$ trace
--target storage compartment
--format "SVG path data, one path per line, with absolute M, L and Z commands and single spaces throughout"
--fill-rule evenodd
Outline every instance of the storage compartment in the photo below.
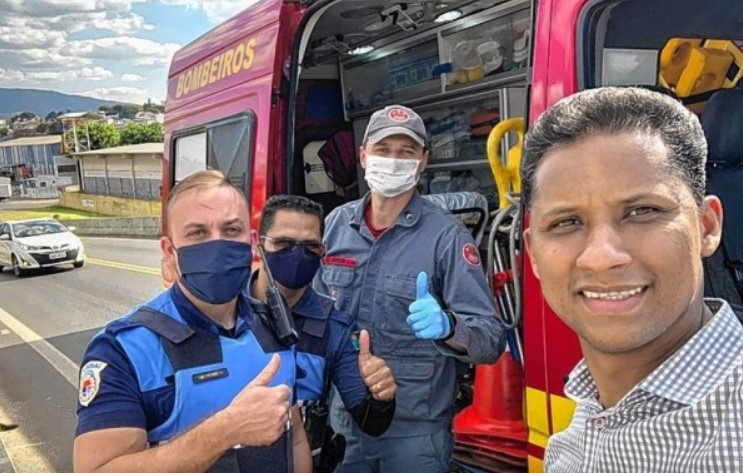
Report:
M 530 44 L 530 23 L 529 2 L 524 0 L 511 0 L 462 18 L 389 43 L 378 41 L 382 45 L 365 54 L 341 56 L 340 69 L 346 118 L 350 119 L 371 113 L 375 110 L 394 103 L 412 106 L 502 85 L 524 83 Z
M 445 75 L 444 90 L 451 91 L 480 82 L 491 82 L 495 80 L 506 80 L 510 77 L 522 75 L 526 67 L 529 49 L 530 25 L 529 10 L 520 2 L 508 2 L 486 13 L 482 14 L 481 18 L 490 18 L 479 24 L 465 28 L 452 26 L 441 31 L 441 51 L 442 59 L 451 66 L 451 71 Z
M 344 102 L 346 113 L 352 115 L 368 110 L 374 110 L 383 107 L 387 104 L 404 102 L 440 92 L 440 79 L 434 75 L 434 70 L 439 62 L 438 47 L 434 37 L 419 44 L 407 45 L 403 54 L 391 52 L 383 57 L 343 69 Z
M 335 182 L 335 193 L 316 156 L 319 151 L 311 146 L 302 160 L 307 172 L 299 188 L 316 200 L 325 195 L 334 197 L 324 203 L 326 210 L 342 201 L 358 198 L 368 191 L 363 170 L 358 164 L 358 153 L 367 123 L 373 112 L 391 104 L 407 105 L 422 116 L 428 133 L 429 162 L 417 188 L 423 195 L 473 191 L 486 197 L 490 211 L 498 209 L 498 196 L 487 154 L 488 135 L 502 119 L 524 117 L 526 104 L 526 68 L 529 49 L 530 3 L 526 0 L 447 3 L 469 13 L 449 23 L 437 23 L 410 5 L 406 12 L 419 25 L 401 32 L 392 22 L 386 26 L 392 33 L 359 45 L 375 46 L 370 52 L 352 55 L 352 39 L 365 35 L 372 37 L 373 33 L 346 32 L 347 23 L 334 23 L 335 19 L 348 17 L 350 11 L 357 15 L 367 14 L 368 10 L 348 10 L 352 2 L 339 2 L 320 19 L 316 38 L 310 38 L 309 45 L 317 44 L 319 49 L 310 54 L 302 71 L 299 90 L 307 90 L 302 84 L 309 76 L 316 80 L 321 70 L 327 75 L 340 78 L 340 93 L 343 102 L 342 113 L 354 134 L 345 153 L 355 153 L 356 171 L 356 186 L 343 191 Z M 330 127 L 320 126 L 309 140 L 297 140 L 295 150 L 300 153 L 310 141 L 326 140 L 330 129 L 336 130 L 345 128 L 335 123 Z M 517 142 L 507 135 L 500 146 L 501 156 L 507 156 L 509 147 Z M 325 47 L 331 39 L 338 53 L 334 55 Z M 371 23 L 371 16 L 362 21 Z M 309 95 L 303 103 L 312 101 Z

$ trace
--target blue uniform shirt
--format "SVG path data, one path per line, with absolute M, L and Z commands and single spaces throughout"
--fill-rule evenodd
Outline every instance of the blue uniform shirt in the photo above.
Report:
M 117 330 L 129 323 L 125 316 L 110 323 L 93 338 L 84 354 L 81 366 L 92 366 L 95 370 L 96 362 L 104 363 L 105 367 L 97 372 L 98 379 L 91 387 L 81 386 L 80 401 L 77 408 L 78 420 L 76 435 L 107 428 L 126 427 L 140 428 L 150 431 L 164 423 L 172 414 L 175 398 L 175 386 L 171 384 L 144 392 L 140 390 L 136 372 L 122 346 L 116 337 Z M 157 310 L 163 310 L 165 304 L 171 301 L 184 321 L 192 327 L 205 330 L 223 337 L 238 338 L 250 329 L 254 320 L 247 299 L 243 297 L 238 298 L 238 316 L 234 329 L 226 330 L 201 313 L 183 294 L 176 284 L 167 291 L 145 305 Z M 86 380 L 91 381 L 94 377 L 88 376 Z M 136 312 L 136 308 L 128 314 Z
M 326 371 L 335 386 L 348 409 L 356 408 L 366 397 L 367 389 L 359 371 L 358 352 L 351 341 L 355 331 L 355 325 L 350 315 L 337 310 L 329 297 L 318 294 L 313 288 L 307 288 L 304 295 L 293 309 L 293 314 L 296 326 L 300 334 L 297 346 L 297 397 L 300 402 L 317 401 L 322 397 Z
M 457 360 L 470 363 L 493 363 L 505 348 L 503 324 L 496 314 L 493 298 L 488 288 L 478 252 L 470 233 L 455 216 L 414 194 L 394 225 L 377 239 L 373 237 L 364 220 L 364 212 L 369 201 L 368 193 L 364 198 L 337 208 L 327 217 L 324 239 L 327 251 L 322 270 L 315 280 L 315 288 L 336 298 L 336 307 L 355 316 L 359 327 L 370 331 L 372 352 L 387 362 L 394 374 L 398 387 L 395 419 L 386 435 L 396 437 L 422 435 L 449 428 L 454 409 L 456 382 Z M 418 339 L 406 321 L 409 314 L 408 306 L 416 299 L 416 280 L 420 271 L 428 272 L 431 293 L 443 309 L 451 312 L 456 320 L 455 331 L 451 340 L 467 349 L 467 353 L 458 353 L 442 342 Z
M 357 328 L 352 316 L 335 308 L 332 299 L 317 292 L 312 287 L 307 287 L 304 293 L 292 310 L 292 316 L 299 338 L 296 347 L 296 363 L 297 367 L 296 386 L 296 395 L 298 403 L 303 407 L 316 403 L 323 397 L 326 383 L 332 382 L 336 387 L 348 409 L 353 409 L 366 398 L 367 390 L 360 373 L 358 362 L 358 352 L 352 343 Z M 256 310 L 268 310 L 260 301 L 251 298 L 251 303 L 255 304 Z M 258 275 L 255 271 L 248 287 L 249 291 Z

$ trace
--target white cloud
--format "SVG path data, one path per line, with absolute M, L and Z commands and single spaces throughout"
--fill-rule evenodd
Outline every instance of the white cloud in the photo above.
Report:
M 138 66 L 157 70 L 157 74 L 162 74 L 180 45 L 175 43 L 163 43 L 139 37 L 141 32 L 156 29 L 143 16 L 132 9 L 135 4 L 162 0 L 0 0 L 0 84 L 23 87 L 28 86 L 51 87 L 56 83 L 62 84 L 77 81 L 85 83 L 98 82 L 100 87 L 89 91 L 91 95 L 138 101 L 148 98 L 149 74 L 121 73 Z M 190 7 L 204 9 L 207 2 L 187 0 L 193 2 Z M 150 91 L 149 96 L 154 98 L 163 91 Z M 125 87 L 135 83 L 141 83 L 141 88 Z M 226 2 L 238 4 L 249 0 Z
M 24 80 L 30 82 L 65 82 L 73 80 L 77 77 L 76 73 L 72 71 L 66 71 L 62 72 L 38 72 L 26 73 Z
M 131 14 L 130 16 L 118 18 L 108 18 L 96 19 L 91 23 L 98 29 L 112 31 L 119 35 L 124 35 L 141 30 L 154 30 L 154 25 L 146 23 L 142 16 L 135 14 Z
M 141 82 L 145 80 L 145 77 L 142 76 L 138 74 L 124 73 L 126 74 L 122 74 L 121 79 L 122 81 L 131 83 L 134 82 Z
M 61 47 L 65 42 L 67 34 L 63 32 L 39 28 L 35 28 L 27 24 L 20 24 L 12 26 L 0 26 L 0 49 L 6 49 L 21 50 L 27 48 L 48 48 Z
M 0 84 L 7 83 L 17 83 L 23 80 L 24 76 L 24 73 L 20 71 L 0 68 Z
M 136 65 L 165 65 L 169 63 L 173 55 L 180 45 L 176 43 L 160 43 L 147 39 L 125 36 L 121 37 L 93 39 L 69 42 L 65 50 L 70 56 L 97 60 L 129 60 L 136 58 L 132 63 Z
M 130 11 L 133 3 L 138 3 L 145 0 L 97 0 L 93 1 L 89 0 L 0 0 L 0 10 L 7 14 L 16 14 L 20 16 L 41 17 L 53 17 L 72 13 L 89 12 L 103 12 Z
M 10 61 L 26 69 L 57 69 L 62 68 L 66 69 L 78 67 L 83 67 L 91 65 L 92 61 L 87 58 L 75 57 L 64 53 L 62 49 L 58 51 L 43 49 L 25 49 L 23 50 L 0 50 L 0 56 L 6 61 Z
M 84 68 L 77 72 L 79 79 L 83 80 L 94 81 L 98 81 L 112 78 L 114 75 L 111 71 L 99 66 L 96 66 L 92 68 Z
M 192 9 L 199 9 L 203 11 L 210 22 L 215 24 L 220 23 L 260 0 L 159 0 L 164 4 L 181 6 Z
M 56 71 L 34 72 L 25 72 L 14 70 L 0 69 L 0 83 L 4 82 L 9 83 L 21 83 L 68 82 L 81 80 L 90 81 L 98 81 L 108 79 L 113 77 L 113 72 L 99 66 L 91 68 L 84 68 L 77 70 Z
M 149 97 L 148 93 L 145 89 L 130 87 L 113 87 L 109 88 L 97 88 L 80 94 L 101 99 L 140 104 L 146 102 Z

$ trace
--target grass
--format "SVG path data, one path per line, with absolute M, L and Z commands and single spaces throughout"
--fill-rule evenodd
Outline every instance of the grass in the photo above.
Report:
M 68 220 L 97 218 L 104 217 L 103 215 L 74 209 L 67 208 L 56 205 L 55 206 L 45 207 L 36 209 L 14 210 L 0 210 L 0 221 L 37 218 L 54 218 L 61 221 Z

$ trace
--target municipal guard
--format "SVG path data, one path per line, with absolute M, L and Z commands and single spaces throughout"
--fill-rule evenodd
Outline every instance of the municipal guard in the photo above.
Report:
M 360 328 L 369 330 L 375 354 L 389 363 L 398 385 L 396 415 L 384 437 L 371 439 L 351 423 L 341 409 L 332 408 L 333 427 L 347 438 L 346 458 L 338 471 L 355 473 L 374 472 L 448 472 L 453 446 L 451 431 L 455 399 L 457 363 L 493 363 L 505 349 L 504 331 L 488 289 L 478 250 L 469 232 L 454 216 L 421 198 L 414 189 L 428 159 L 426 130 L 422 120 L 411 108 L 390 106 L 374 113 L 369 121 L 360 150 L 360 159 L 370 191 L 364 198 L 335 209 L 327 218 L 324 239 L 327 251 L 317 288 L 327 292 L 337 300 L 337 307 L 354 315 Z
M 362 431 L 371 436 L 381 436 L 390 425 L 394 415 L 396 385 L 390 369 L 384 361 L 370 353 L 370 341 L 368 333 L 362 331 L 357 341 L 359 349 L 355 348 L 356 326 L 350 315 L 334 308 L 332 299 L 318 293 L 309 286 L 320 265 L 324 250 L 322 239 L 323 213 L 320 205 L 302 196 L 279 195 L 268 199 L 263 209 L 258 231 L 253 234 L 254 246 L 263 256 L 259 269 L 255 272 L 250 285 L 251 293 L 255 300 L 265 301 L 270 284 L 269 271 L 291 310 L 291 316 L 298 334 L 297 351 L 297 402 L 302 407 L 314 464 L 315 471 L 333 471 L 332 459 L 339 461 L 343 451 L 333 439 L 332 434 L 326 431 L 328 420 L 327 400 L 331 384 L 335 385 L 348 411 Z M 265 305 L 258 303 L 253 311 L 260 313 Z M 324 450 L 320 458 L 320 446 Z
M 199 171 L 182 180 L 172 191 L 167 202 L 168 234 L 160 240 L 164 261 L 177 269 L 179 279 L 170 289 L 108 325 L 92 340 L 84 355 L 80 375 L 77 435 L 74 446 L 74 465 L 76 473 L 107 472 L 265 472 L 288 473 L 294 471 L 292 430 L 301 430 L 301 423 L 289 421 L 296 373 L 293 349 L 279 343 L 270 331 L 256 323 L 243 289 L 249 280 L 252 257 L 247 203 L 243 193 L 218 171 Z

